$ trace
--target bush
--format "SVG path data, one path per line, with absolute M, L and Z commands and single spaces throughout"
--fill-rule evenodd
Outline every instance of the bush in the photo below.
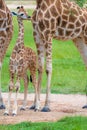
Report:
M 75 1 L 79 6 L 83 7 L 83 6 L 86 2 L 87 0 L 72 0 Z

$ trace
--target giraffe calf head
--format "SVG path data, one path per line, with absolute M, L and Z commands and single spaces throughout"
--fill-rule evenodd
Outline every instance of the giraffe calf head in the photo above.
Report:
M 12 15 L 14 15 L 18 17 L 22 20 L 31 20 L 31 18 L 26 11 L 22 5 L 21 7 L 17 7 L 18 11 L 16 14 L 16 12 L 12 12 Z

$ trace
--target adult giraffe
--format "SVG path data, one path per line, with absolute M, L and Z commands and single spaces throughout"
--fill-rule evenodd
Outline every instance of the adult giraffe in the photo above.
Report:
M 0 0 L 0 109 L 2 109 L 6 107 L 4 106 L 2 97 L 1 92 L 1 72 L 2 64 L 4 57 L 6 53 L 6 51 L 10 42 L 11 41 L 13 28 L 12 23 L 12 17 L 10 11 L 7 7 L 4 1 L 5 0 Z
M 38 67 L 39 67 L 38 71 L 39 75 L 38 80 L 38 88 L 39 100 L 40 98 L 40 91 L 42 76 L 44 65 L 44 58 L 46 55 L 46 67 L 47 81 L 47 85 L 46 98 L 45 105 L 42 110 L 43 111 L 47 112 L 50 111 L 49 102 L 50 104 L 50 87 L 52 71 L 52 39 L 55 38 L 59 40 L 73 40 L 73 41 L 75 45 L 78 49 L 83 59 L 86 66 L 87 68 L 87 10 L 83 8 L 83 9 L 73 2 L 71 2 L 68 0 L 36 0 L 37 4 L 37 6 L 34 12 L 33 13 L 32 20 L 34 31 L 34 37 L 36 44 L 38 55 Z

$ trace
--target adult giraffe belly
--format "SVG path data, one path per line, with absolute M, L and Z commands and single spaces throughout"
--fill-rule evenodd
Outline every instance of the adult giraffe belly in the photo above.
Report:
M 65 14 L 65 10 L 63 10 L 63 14 L 56 19 L 56 24 L 57 22 L 55 32 L 55 38 L 56 36 L 58 40 L 59 39 L 64 40 L 62 39 L 66 40 L 69 39 L 73 39 L 77 37 L 82 33 L 84 25 L 86 21 L 85 15 L 86 15 L 87 17 L 87 13 L 85 14 L 85 13 L 83 14 L 80 12 L 83 11 L 79 9 L 79 12 L 78 12 L 71 7 L 70 9 L 66 9 L 67 14 Z
M 82 30 L 82 27 L 80 27 L 76 28 L 76 27 L 72 29 L 67 28 L 57 27 L 56 32 L 55 30 L 54 38 L 60 40 L 64 40 L 73 39 L 77 37 L 81 34 Z

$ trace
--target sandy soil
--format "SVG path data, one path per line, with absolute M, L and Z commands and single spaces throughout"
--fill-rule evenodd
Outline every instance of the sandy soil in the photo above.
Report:
M 14 124 L 26 121 L 37 122 L 56 121 L 67 116 L 75 116 L 80 115 L 87 116 L 87 109 L 82 109 L 82 106 L 86 104 L 86 96 L 84 95 L 71 95 L 69 94 L 70 95 L 56 94 L 51 94 L 51 102 L 50 104 L 51 108 L 51 112 L 46 112 L 48 113 L 42 112 L 34 112 L 33 110 L 29 110 L 28 107 L 32 105 L 34 97 L 34 94 L 28 94 L 28 101 L 27 105 L 28 105 L 26 110 L 24 111 L 20 111 L 20 108 L 22 104 L 23 98 L 23 94 L 19 94 L 18 97 L 18 115 L 14 117 L 10 114 L 9 116 L 5 116 L 3 115 L 4 111 L 5 110 L 0 110 L 0 124 Z M 41 107 L 43 107 L 45 99 L 45 94 L 41 94 Z M 8 94 L 7 93 L 3 93 L 3 96 L 5 104 L 7 104 L 7 98 Z M 14 95 L 13 93 L 11 102 L 13 103 Z

